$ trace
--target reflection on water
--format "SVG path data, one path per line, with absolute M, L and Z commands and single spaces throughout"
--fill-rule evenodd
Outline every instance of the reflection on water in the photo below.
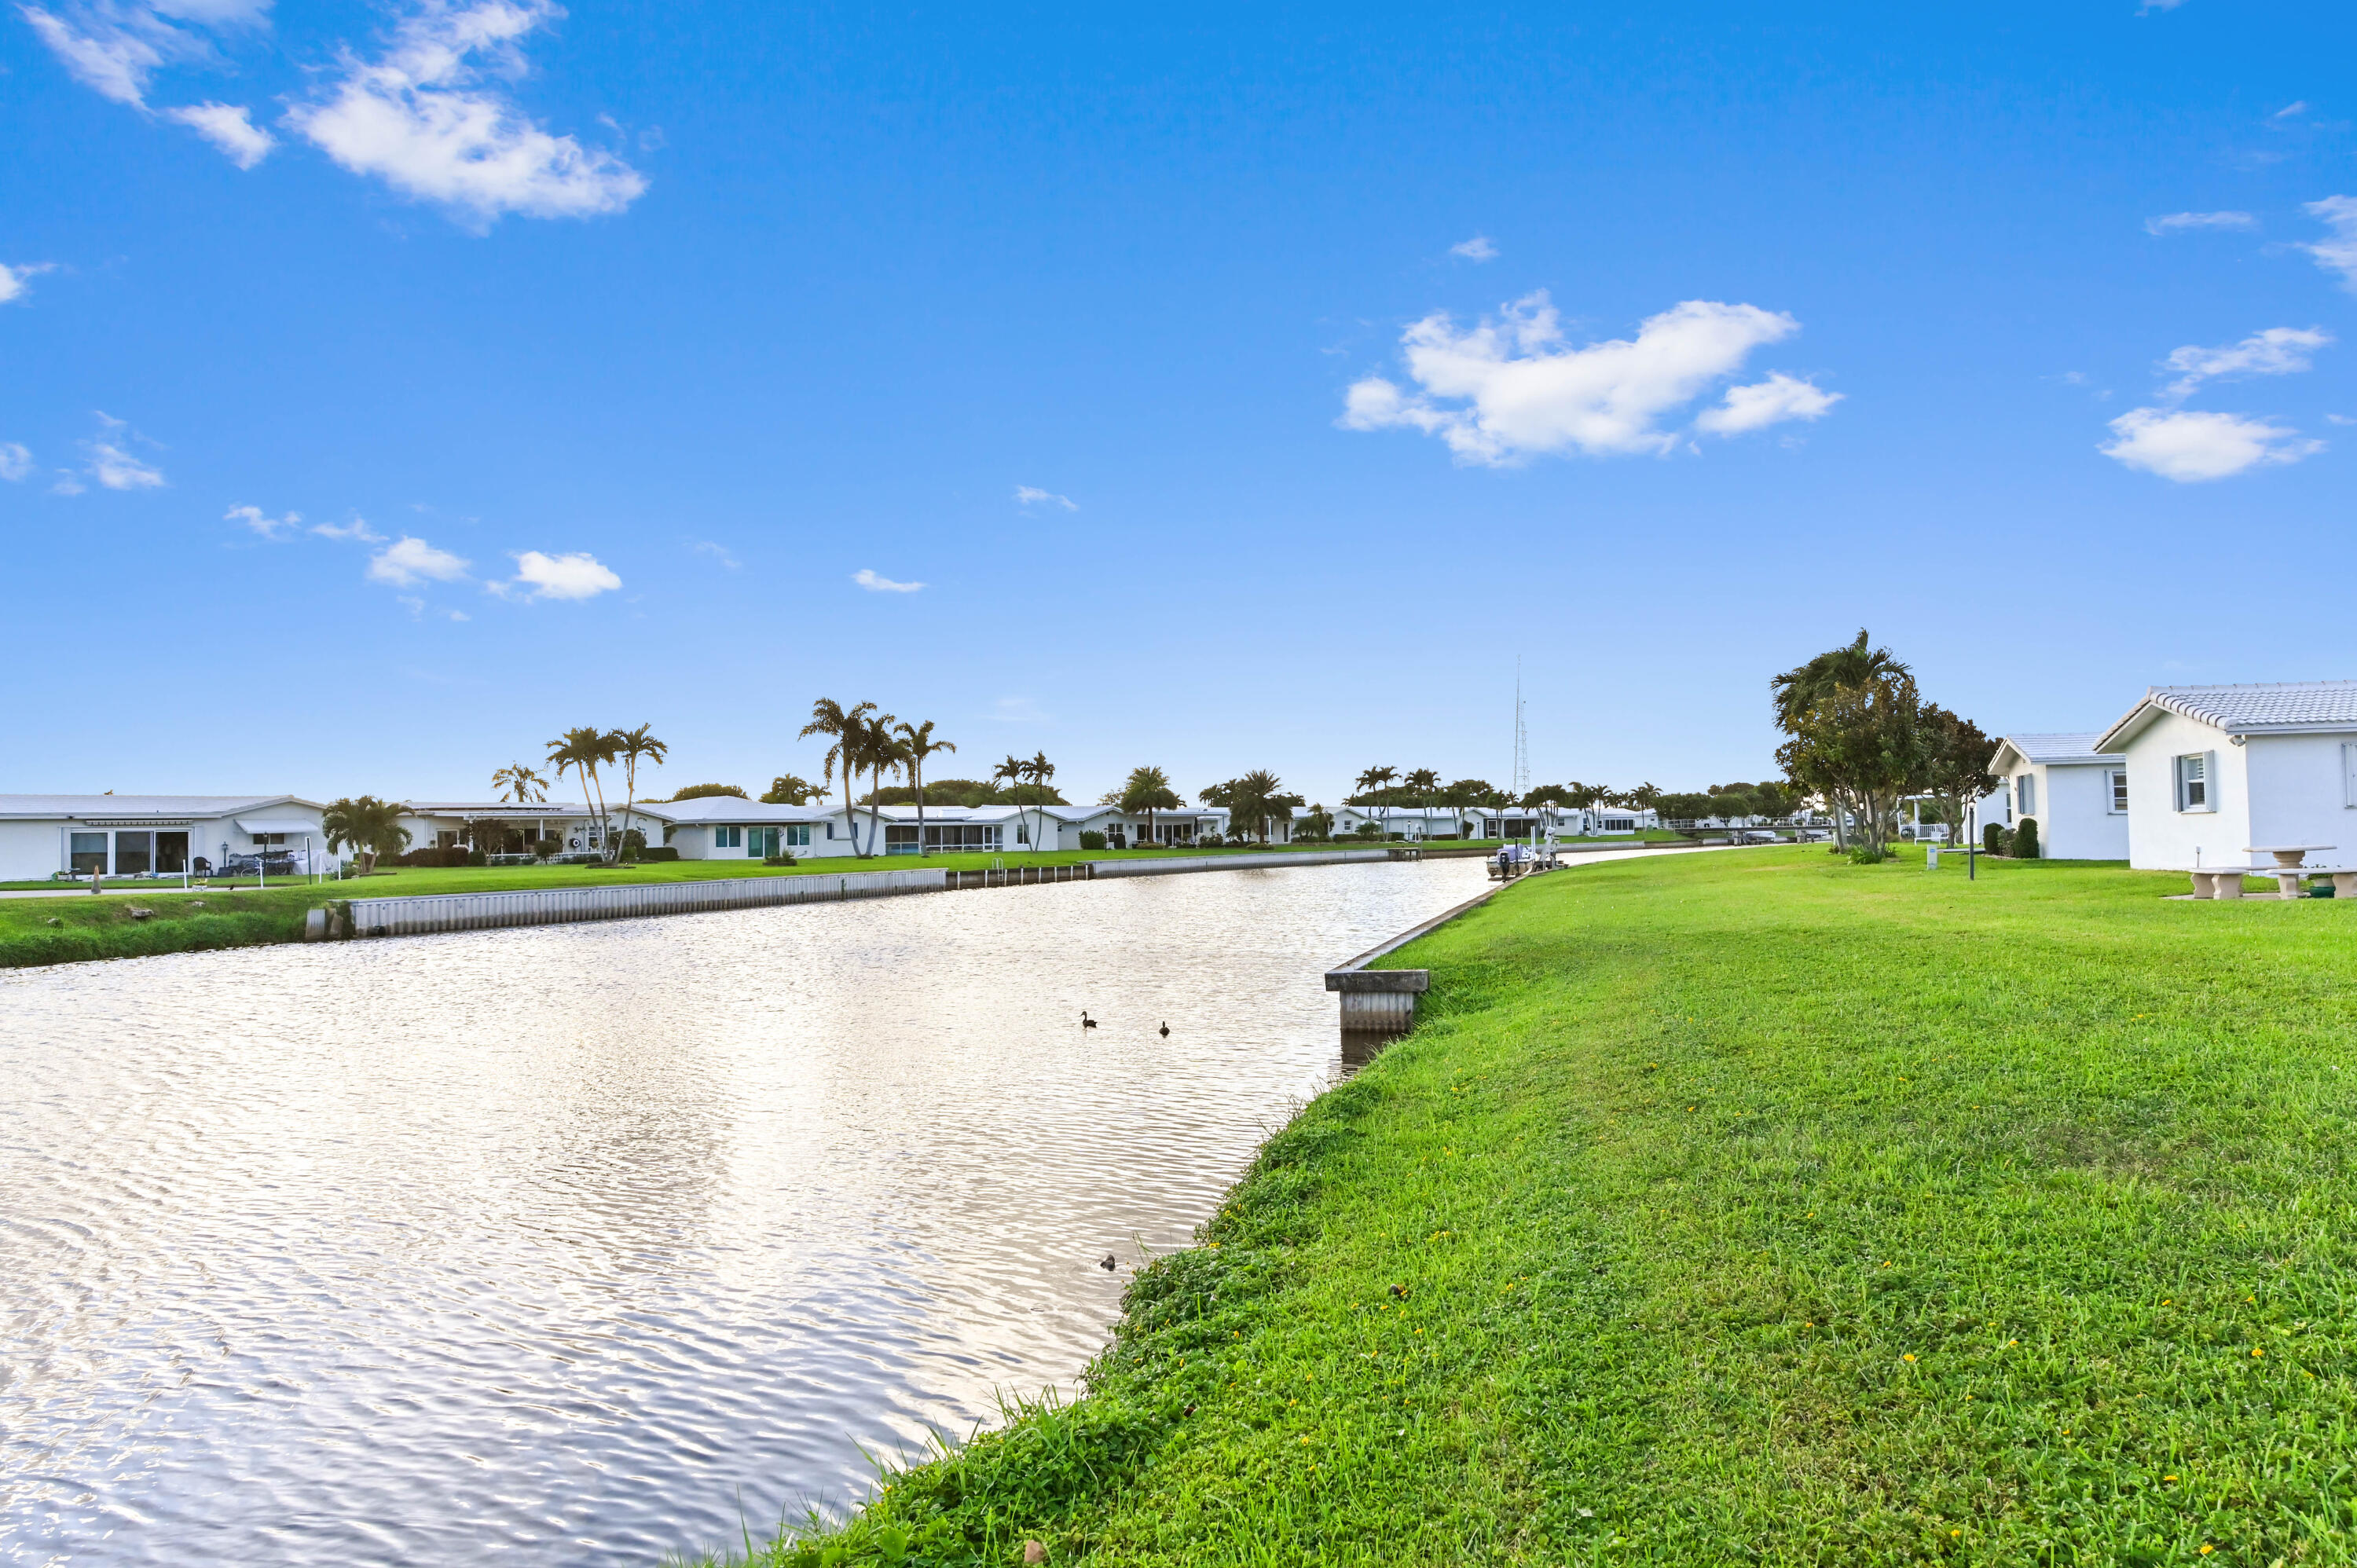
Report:
M 650 1564 L 667 1551 L 724 1544 L 806 1500 L 853 1497 L 869 1474 L 860 1450 L 896 1454 L 992 1416 L 994 1392 L 1069 1380 L 1103 1343 L 1123 1282 L 1096 1261 L 1181 1246 L 1268 1131 L 1338 1071 L 1338 1029 L 1321 969 L 1476 892 L 1482 864 L 1464 860 L 1146 878 L 607 924 L 136 960 L 0 976 L 0 1563 Z

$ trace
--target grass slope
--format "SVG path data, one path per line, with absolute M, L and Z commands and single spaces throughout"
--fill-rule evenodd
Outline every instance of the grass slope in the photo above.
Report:
M 1855 867 L 1814 849 L 1774 849 L 1591 866 L 1524 883 L 1392 961 L 1435 971 L 1425 1025 L 1273 1139 L 1198 1246 L 1139 1274 L 1122 1326 L 1077 1405 L 1042 1409 L 895 1483 L 844 1531 L 766 1559 L 1008 1563 L 1039 1538 L 1055 1561 L 1137 1563 L 2338 1563 L 2357 1560 L 2350 1147 L 2357 1098 L 2357 905 L 2162 903 L 2182 879 L 2049 863 Z

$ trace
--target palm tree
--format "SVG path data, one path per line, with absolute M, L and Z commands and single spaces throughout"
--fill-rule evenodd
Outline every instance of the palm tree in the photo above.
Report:
M 371 796 L 340 799 L 327 805 L 322 814 L 322 826 L 329 853 L 348 845 L 361 854 L 362 875 L 371 874 L 381 853 L 401 854 L 412 836 L 399 822 L 401 806 Z
M 667 759 L 667 744 L 652 736 L 651 725 L 643 724 L 633 730 L 612 732 L 608 738 L 612 740 L 625 770 L 626 787 L 625 835 L 632 829 L 632 810 L 635 804 L 635 769 L 641 758 L 650 758 L 658 767 Z
M 1044 829 L 1045 809 L 1048 796 L 1052 793 L 1050 783 L 1056 773 L 1056 768 L 1040 749 L 1028 762 L 1022 765 L 1025 775 L 1040 791 L 1039 800 L 1040 825 L 1031 832 L 1031 847 L 1036 851 L 1041 848 L 1040 841 Z
M 598 771 L 600 766 L 613 764 L 619 754 L 619 744 L 613 732 L 603 732 L 589 726 L 576 726 L 549 743 L 547 760 L 555 765 L 557 779 L 561 780 L 569 769 L 586 780 L 587 793 L 592 796 L 597 822 L 600 856 L 611 862 L 615 852 Z
M 1154 842 L 1155 814 L 1157 810 L 1177 810 L 1183 802 L 1171 788 L 1166 771 L 1157 767 L 1142 766 L 1132 770 L 1114 804 L 1126 814 L 1145 813 L 1146 820 L 1146 842 Z
M 1822 653 L 1796 669 L 1771 677 L 1771 694 L 1778 724 L 1789 734 L 1797 734 L 1799 720 L 1808 708 L 1837 690 L 1862 687 L 1886 678 L 1906 675 L 1910 669 L 1883 648 L 1870 648 L 1870 634 L 1863 628 L 1851 644 Z
M 1232 788 L 1235 792 L 1231 812 L 1241 813 L 1247 812 L 1257 826 L 1257 835 L 1263 843 L 1268 843 L 1269 820 L 1276 809 L 1286 809 L 1288 822 L 1290 815 L 1278 777 L 1265 769 L 1255 769 L 1232 781 Z
M 823 776 L 831 777 L 839 761 L 844 771 L 846 827 L 853 836 L 855 854 L 858 853 L 853 808 L 856 798 L 856 773 L 858 768 L 864 717 L 876 710 L 873 702 L 861 703 L 847 710 L 833 698 L 822 698 L 814 701 L 811 721 L 799 733 L 797 738 L 806 738 L 814 734 L 831 736 L 834 742 L 823 764 Z
M 928 720 L 919 726 L 903 722 L 897 726 L 915 795 L 918 812 L 919 851 L 920 857 L 925 854 L 925 801 L 922 777 L 927 759 L 937 753 L 954 752 L 957 748 L 954 743 L 931 739 L 936 722 Z
M 895 732 L 899 722 L 893 714 L 881 714 L 863 724 L 860 748 L 864 766 L 870 771 L 872 779 L 869 801 L 870 824 L 866 854 L 873 854 L 880 825 L 880 793 L 886 775 L 908 765 L 907 746 Z
M 1437 771 L 1429 768 L 1421 768 L 1407 773 L 1402 781 L 1405 788 L 1410 791 L 1412 803 L 1426 807 L 1432 803 L 1431 797 L 1440 789 L 1441 781 Z
M 519 761 L 496 771 L 492 777 L 495 791 L 509 791 L 505 797 L 516 803 L 538 803 L 545 801 L 545 787 L 547 780 L 528 766 Z

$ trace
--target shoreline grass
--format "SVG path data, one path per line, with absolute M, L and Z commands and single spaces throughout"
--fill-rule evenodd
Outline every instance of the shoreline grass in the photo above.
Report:
M 2357 1561 L 2349 1458 L 2357 1410 L 2351 1153 L 2357 1115 L 2357 910 L 2338 903 L 2164 903 L 2180 878 L 2061 863 L 1983 862 L 1977 882 L 1920 858 L 1857 867 L 1817 849 L 1770 849 L 1590 866 L 1523 883 L 1387 961 L 1434 971 L 1425 1023 L 1273 1138 L 1195 1247 L 1142 1270 L 1082 1401 L 1042 1408 L 891 1484 L 836 1533 L 757 1554 L 765 1563 L 1011 1563 L 1037 1539 L 1055 1563 L 2317 1563 Z
M 50 896 L 11 897 L 0 887 L 0 969 L 300 941 L 307 910 L 345 899 L 940 868 L 961 870 L 1073 864 L 1085 861 L 1182 858 L 1191 854 L 1248 860 L 1258 855 L 1340 848 L 1384 847 L 1346 842 L 1329 844 L 1281 844 L 1179 851 L 1159 849 L 938 854 L 928 856 L 821 857 L 781 867 L 749 859 L 649 862 L 620 867 L 565 865 L 391 869 L 339 882 L 227 885 L 200 883 L 185 890 L 176 882 L 111 881 L 104 894 L 75 896 L 54 885 L 36 884 L 13 889 Z

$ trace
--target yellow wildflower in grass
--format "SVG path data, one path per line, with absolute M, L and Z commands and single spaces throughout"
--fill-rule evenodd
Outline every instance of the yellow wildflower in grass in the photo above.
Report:
M 1903 1360 L 1910 1363 L 1915 1362 L 1917 1359 L 1912 1353 L 1907 1353 L 1902 1356 Z
M 2200 1554 L 2205 1556 L 2212 1554 L 2215 1549 L 2212 1544 L 2204 1543 L 2200 1549 Z

